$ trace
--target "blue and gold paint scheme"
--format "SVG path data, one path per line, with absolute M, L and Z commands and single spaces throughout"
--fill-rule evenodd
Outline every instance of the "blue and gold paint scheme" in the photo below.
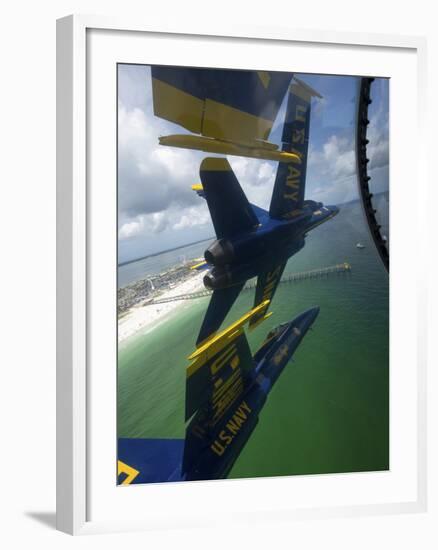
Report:
M 226 477 L 255 428 L 269 392 L 318 315 L 320 309 L 316 306 L 300 314 L 292 321 L 276 327 L 268 333 L 264 342 L 258 351 L 252 356 L 244 331 L 244 325 L 254 317 L 266 305 L 264 302 L 207 342 L 190 356 L 187 371 L 186 404 L 186 419 L 187 423 L 185 439 L 134 439 L 120 438 L 118 444 L 118 474 L 117 481 L 119 485 L 158 482 L 220 479 Z
M 259 275 L 256 289 L 255 304 L 260 304 L 265 303 L 266 305 L 255 315 L 251 319 L 249 325 L 250 329 L 254 329 L 263 321 L 269 317 L 272 314 L 266 312 L 277 288 L 286 265 L 286 262 L 281 262 L 267 271 L 265 271 Z
M 296 78 L 291 85 L 291 73 L 152 67 L 154 114 L 177 124 L 196 135 L 165 136 L 159 140 L 163 144 L 280 161 L 269 212 L 249 202 L 227 160 L 223 158 L 205 158 L 200 167 L 201 182 L 193 186 L 194 191 L 206 200 L 217 237 L 205 252 L 205 262 L 198 262 L 194 269 L 209 267 L 203 282 L 213 293 L 186 371 L 185 439 L 142 439 L 118 438 L 117 484 L 125 486 L 140 483 L 220 479 L 226 477 L 255 428 L 269 392 L 319 314 L 319 307 L 314 307 L 270 331 L 259 349 L 253 356 L 244 331 L 244 324 L 254 328 L 269 317 L 268 309 L 288 260 L 304 246 L 306 233 L 338 213 L 337 206 L 326 206 L 304 198 L 311 99 L 318 94 Z M 257 284 L 253 309 L 237 321 L 221 331 L 220 327 L 247 280 L 257 276 Z M 287 92 L 288 98 L 281 150 L 267 141 L 282 100 Z
M 279 151 L 277 145 L 267 141 L 280 106 L 291 80 L 291 73 L 261 71 L 153 66 L 151 70 L 154 114 L 186 129 L 193 134 L 177 134 L 159 137 L 159 143 L 163 145 L 201 150 L 213 153 L 245 156 L 276 161 L 300 163 L 299 155 L 289 151 Z
M 306 177 L 311 101 L 313 97 L 321 97 L 318 93 L 295 77 L 288 89 L 288 100 L 282 137 L 284 150 L 295 151 L 301 158 L 301 164 L 279 162 L 269 212 L 249 202 L 227 160 L 223 158 L 207 158 L 202 161 L 200 169 L 201 187 L 197 186 L 196 190 L 207 202 L 217 238 L 205 251 L 204 256 L 209 269 L 204 278 L 204 286 L 213 292 L 196 341 L 199 346 L 219 329 L 248 279 L 257 278 L 254 307 L 265 301 L 268 305 L 272 300 L 288 259 L 304 248 L 306 234 L 338 213 L 338 206 L 324 206 L 319 202 L 304 200 Z M 250 320 L 250 328 L 254 328 L 269 315 L 267 305 Z
M 309 139 L 310 117 L 312 97 L 322 98 L 320 94 L 303 82 L 295 77 L 289 88 L 286 113 L 282 136 L 282 151 L 298 154 L 302 162 L 298 165 L 280 162 L 278 167 L 269 212 L 271 217 L 277 219 L 289 218 L 298 215 L 303 205 L 306 176 Z

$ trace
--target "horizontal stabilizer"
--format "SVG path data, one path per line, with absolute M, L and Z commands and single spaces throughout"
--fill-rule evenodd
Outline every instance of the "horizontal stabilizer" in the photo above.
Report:
M 188 134 L 173 134 L 159 137 L 159 145 L 196 150 L 223 155 L 230 155 L 254 158 L 286 163 L 295 162 L 300 162 L 300 157 L 295 153 L 276 150 L 277 145 L 266 142 L 255 141 L 241 142 Z

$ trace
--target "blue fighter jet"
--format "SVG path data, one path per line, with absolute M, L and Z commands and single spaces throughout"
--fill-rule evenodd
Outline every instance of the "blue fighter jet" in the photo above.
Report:
M 226 159 L 208 157 L 202 162 L 200 172 L 202 184 L 193 188 L 207 200 L 217 238 L 204 253 L 210 269 L 203 280 L 213 294 L 187 370 L 185 419 L 187 423 L 185 439 L 144 439 L 118 438 L 118 484 L 219 479 L 226 477 L 258 423 L 260 413 L 270 391 L 319 313 L 319 307 L 314 307 L 270 331 L 260 349 L 252 356 L 244 331 L 244 324 L 254 327 L 267 318 L 267 310 L 288 258 L 301 249 L 307 232 L 336 214 L 338 208 L 304 200 L 311 97 L 318 94 L 297 79 L 291 84 L 292 74 L 258 71 L 241 71 L 164 67 L 152 67 L 154 114 L 180 125 L 196 135 L 186 134 L 160 138 L 161 144 L 280 161 L 269 212 L 249 203 Z M 254 308 L 227 328 L 217 332 L 224 319 L 247 280 L 257 275 L 258 279 Z M 267 141 L 283 98 L 287 92 L 288 97 L 282 149 Z
M 211 157 L 204 159 L 200 168 L 201 185 L 193 186 L 194 190 L 206 199 L 217 238 L 205 251 L 205 259 L 211 270 L 204 276 L 204 283 L 213 293 L 197 339 L 198 346 L 212 336 L 219 328 L 248 279 L 257 277 L 254 308 L 263 302 L 270 304 L 289 258 L 302 249 L 308 232 L 338 214 L 338 206 L 324 206 L 319 202 L 304 199 L 308 150 L 311 97 L 320 95 L 295 77 L 288 90 L 286 113 L 282 136 L 282 151 L 296 153 L 300 161 L 279 162 L 269 211 L 250 204 L 227 160 L 223 158 Z M 250 329 L 254 327 L 267 316 L 268 305 L 251 318 Z
M 258 423 L 259 415 L 274 384 L 288 363 L 303 338 L 319 314 L 319 307 L 314 307 L 302 313 L 291 321 L 280 325 L 270 331 L 258 351 L 252 356 L 244 331 L 244 324 L 254 318 L 268 305 L 263 302 L 239 320 L 212 338 L 192 354 L 187 370 L 185 418 L 188 422 L 184 439 L 156 439 L 118 438 L 118 484 L 123 485 L 172 481 L 208 480 L 226 478 L 239 455 Z
M 319 93 L 290 73 L 269 71 L 253 71 L 155 66 L 151 70 L 154 114 L 183 127 L 191 133 L 160 137 L 160 144 L 170 146 L 271 160 L 279 162 L 269 211 L 250 204 L 227 160 L 216 157 L 205 158 L 200 167 L 201 184 L 194 185 L 193 189 L 207 201 L 217 238 L 205 252 L 205 259 L 210 270 L 204 279 L 204 284 L 213 294 L 196 342 L 198 347 L 218 330 L 248 279 L 258 277 L 254 306 L 265 300 L 271 301 L 288 259 L 304 247 L 306 233 L 336 215 L 339 209 L 335 206 L 326 206 L 311 200 L 304 200 L 312 97 L 321 97 Z M 268 140 L 285 94 L 287 103 L 282 135 L 282 149 Z M 268 313 L 263 309 L 250 323 L 253 329 Z

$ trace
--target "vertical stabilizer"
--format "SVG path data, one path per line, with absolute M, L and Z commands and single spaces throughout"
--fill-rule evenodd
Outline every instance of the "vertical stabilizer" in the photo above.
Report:
M 279 163 L 269 213 L 272 218 L 285 218 L 293 216 L 299 212 L 303 205 L 306 179 L 308 149 L 311 106 L 312 97 L 323 97 L 318 93 L 295 76 L 289 89 L 284 127 L 282 137 L 282 151 L 297 153 L 300 157 L 301 163 Z

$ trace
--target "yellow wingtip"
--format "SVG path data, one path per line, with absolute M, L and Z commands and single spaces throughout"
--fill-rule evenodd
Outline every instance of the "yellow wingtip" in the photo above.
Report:
M 273 313 L 274 312 L 270 312 L 261 317 L 256 321 L 252 324 L 250 322 L 249 326 L 249 330 L 251 331 L 255 329 L 257 327 L 263 322 L 269 318 Z
M 201 266 L 206 264 L 208 262 L 204 261 L 202 261 L 190 267 L 191 271 L 192 270 L 199 268 Z
M 269 300 L 265 300 L 229 326 L 218 333 L 212 335 L 200 344 L 200 346 L 187 358 L 191 361 L 207 353 L 207 352 L 211 354 L 216 353 L 220 349 L 242 329 L 243 325 L 260 312 L 269 305 Z

